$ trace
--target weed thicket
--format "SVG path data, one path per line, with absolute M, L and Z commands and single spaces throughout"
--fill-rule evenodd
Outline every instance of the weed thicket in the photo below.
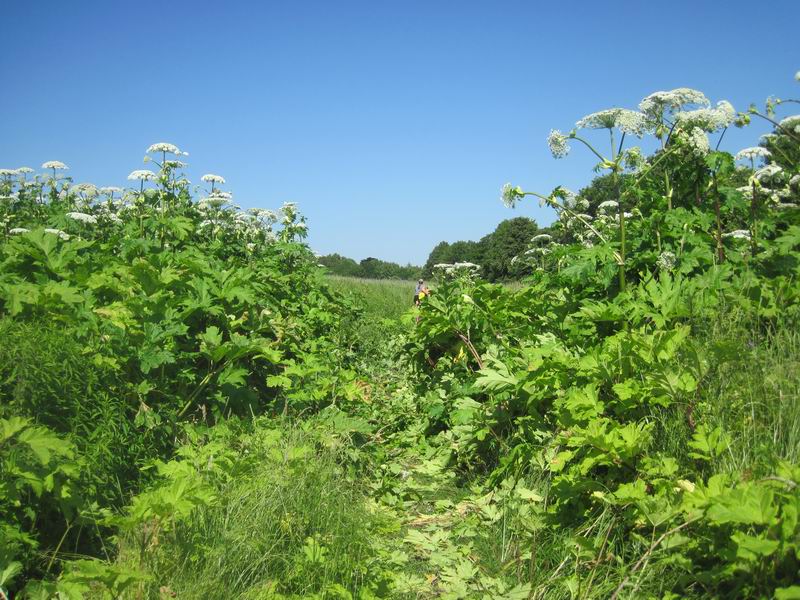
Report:
M 637 111 L 613 109 L 586 116 L 571 132 L 552 131 L 548 142 L 558 158 L 580 143 L 594 153 L 607 177 L 591 200 L 560 187 L 545 195 L 505 185 L 502 198 L 511 206 L 533 195 L 557 211 L 558 222 L 520 257 L 535 274 L 515 287 L 482 282 L 477 264 L 442 265 L 434 293 L 412 309 L 413 283 L 328 278 L 304 242 L 307 226 L 296 208 L 238 210 L 219 175 L 206 175 L 207 197 L 193 199 L 174 144 L 155 144 L 147 150 L 159 171 L 133 171 L 139 189 L 96 188 L 61 176 L 67 165 L 51 160 L 43 177 L 24 169 L 0 171 L 0 589 L 28 598 L 472 598 L 506 600 L 537 598 L 800 598 L 800 399 L 800 310 L 800 165 L 796 163 L 800 116 L 773 119 L 778 101 L 738 115 L 726 101 L 713 108 L 702 93 L 684 88 L 649 95 Z M 760 116 L 778 124 L 761 146 L 731 154 L 713 149 L 708 136 Z M 650 158 L 624 141 L 652 133 L 659 149 Z M 583 130 L 604 130 L 612 142 L 607 157 Z

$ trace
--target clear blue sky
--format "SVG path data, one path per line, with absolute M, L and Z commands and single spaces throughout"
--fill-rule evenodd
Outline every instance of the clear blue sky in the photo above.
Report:
M 511 211 L 500 204 L 498 191 L 505 181 L 546 192 L 560 183 L 577 190 L 591 178 L 592 159 L 579 147 L 565 160 L 552 160 L 544 140 L 551 127 L 567 130 L 584 114 L 613 106 L 635 107 L 651 91 L 686 86 L 701 89 L 713 102 L 727 98 L 738 110 L 771 94 L 797 97 L 800 87 L 792 78 L 800 66 L 800 3 L 780 0 L 761 5 L 750 2 L 506 2 L 502 1 L 304 2 L 73 2 L 5 0 L 0 65 L 2 71 L 0 167 L 37 166 L 48 159 L 66 162 L 75 181 L 122 186 L 129 171 L 141 167 L 144 150 L 151 142 L 169 141 L 189 151 L 189 177 L 196 183 L 206 171 L 223 175 L 241 206 L 278 207 L 284 201 L 296 201 L 310 222 L 310 245 L 319 252 L 421 263 L 438 240 L 479 239 L 503 219 L 525 214 L 546 225 L 553 216 L 533 203 Z M 728 150 L 755 144 L 764 126 L 726 134 Z

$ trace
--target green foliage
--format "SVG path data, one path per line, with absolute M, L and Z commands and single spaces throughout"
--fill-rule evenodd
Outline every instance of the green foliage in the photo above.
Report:
M 29 576 L 35 571 L 33 565 L 41 545 L 54 542 L 54 533 L 47 521 L 55 516 L 66 519 L 67 528 L 78 521 L 83 503 L 79 482 L 82 466 L 78 459 L 73 445 L 47 428 L 33 424 L 29 419 L 18 417 L 0 418 L 0 513 L 4 516 L 0 527 L 0 565 L 2 582 L 0 587 L 10 587 L 14 580 Z
M 410 280 L 418 278 L 421 273 L 421 268 L 409 264 L 404 266 L 372 257 L 365 258 L 358 263 L 354 260 L 337 254 L 323 255 L 318 258 L 319 264 L 326 267 L 332 275 L 373 279 L 391 279 Z
M 515 533 L 530 544 L 559 539 L 558 531 L 568 531 L 577 547 L 572 569 L 557 577 L 571 558 L 549 544 L 532 556 L 528 565 L 556 571 L 533 581 L 540 594 L 602 597 L 643 594 L 725 597 L 766 597 L 797 584 L 797 441 L 798 410 L 792 373 L 796 368 L 797 280 L 795 207 L 772 209 L 768 195 L 777 194 L 783 203 L 797 194 L 787 182 L 800 166 L 784 159 L 778 182 L 735 167 L 733 157 L 724 153 L 690 154 L 679 131 L 633 175 L 622 172 L 626 154 L 613 152 L 598 168 L 612 171 L 576 196 L 559 187 L 548 196 L 535 194 L 560 213 L 551 238 L 530 252 L 536 272 L 529 286 L 514 290 L 462 278 L 445 281 L 422 307 L 418 323 L 406 342 L 424 397 L 425 432 L 449 450 L 455 469 L 498 490 L 527 479 L 535 495 L 547 500 L 530 535 L 519 523 Z M 510 205 L 529 194 L 509 185 L 504 191 Z M 722 383 L 733 373 L 737 386 Z M 739 320 L 720 328 L 727 317 Z M 582 139 L 573 130 L 566 139 Z

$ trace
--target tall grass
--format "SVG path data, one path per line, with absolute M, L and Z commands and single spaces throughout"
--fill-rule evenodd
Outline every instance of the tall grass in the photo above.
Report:
M 796 463 L 800 460 L 800 333 L 795 322 L 780 318 L 775 326 L 764 327 L 752 322 L 747 316 L 726 310 L 725 315 L 703 332 L 704 344 L 710 350 L 715 350 L 719 358 L 712 362 L 712 367 L 705 383 L 704 404 L 698 408 L 707 411 L 712 420 L 726 431 L 730 438 L 729 451 L 721 458 L 723 470 L 749 471 L 755 475 L 764 474 L 780 460 Z
M 414 281 L 369 279 L 338 276 L 329 276 L 328 280 L 332 287 L 352 300 L 358 305 L 363 307 L 365 316 L 397 320 L 413 306 L 413 298 L 416 282 Z
M 373 553 L 369 536 L 379 520 L 367 508 L 363 491 L 347 476 L 334 443 L 319 444 L 319 437 L 285 424 L 276 430 L 274 424 L 260 423 L 248 437 L 233 462 L 233 476 L 217 486 L 215 500 L 209 505 L 198 509 L 144 552 L 143 565 L 134 538 L 123 539 L 121 560 L 147 572 L 152 579 L 144 597 L 156 597 L 165 590 L 181 599 L 240 598 L 307 597 L 345 597 L 344 591 L 357 597 L 369 575 Z

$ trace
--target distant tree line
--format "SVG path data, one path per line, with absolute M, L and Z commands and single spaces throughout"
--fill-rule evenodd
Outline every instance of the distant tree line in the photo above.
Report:
M 328 268 L 331 273 L 343 276 L 376 279 L 395 279 L 410 280 L 419 278 L 422 272 L 421 267 L 408 264 L 404 266 L 397 263 L 381 260 L 373 257 L 369 257 L 357 262 L 353 259 L 336 254 L 330 254 L 318 258 L 319 263 Z
M 469 262 L 477 264 L 481 267 L 481 276 L 490 281 L 498 281 L 518 279 L 530 274 L 530 267 L 523 261 L 514 260 L 529 248 L 531 238 L 538 233 L 550 233 L 550 229 L 544 228 L 540 229 L 534 220 L 523 216 L 502 221 L 495 230 L 477 241 L 458 241 L 451 243 L 442 241 L 433 248 L 424 266 L 403 265 L 370 257 L 364 259 L 359 262 L 336 253 L 319 257 L 318 262 L 328 268 L 331 273 L 342 276 L 378 279 L 399 279 L 410 280 L 422 277 L 432 277 L 434 265 L 442 263 Z

